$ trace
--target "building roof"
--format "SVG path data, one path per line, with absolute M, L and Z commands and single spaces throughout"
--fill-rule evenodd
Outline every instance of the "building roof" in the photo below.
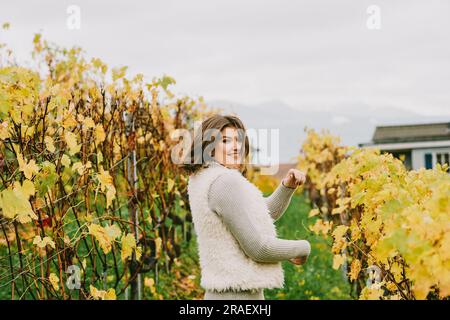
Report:
M 391 143 L 410 142 L 437 141 L 450 140 L 450 122 L 444 122 L 442 123 L 418 124 L 406 125 L 377 126 L 372 139 L 373 144 Z

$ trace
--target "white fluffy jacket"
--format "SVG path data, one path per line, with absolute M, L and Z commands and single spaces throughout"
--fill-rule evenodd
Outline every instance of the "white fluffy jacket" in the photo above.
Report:
M 230 169 L 223 166 L 211 166 L 202 169 L 190 177 L 188 185 L 188 193 L 195 232 L 197 236 L 201 271 L 201 285 L 204 289 L 218 291 L 259 289 L 268 288 L 280 288 L 284 286 L 284 275 L 281 262 L 269 263 L 256 262 L 246 255 L 236 239 L 224 224 L 220 217 L 208 207 L 208 192 L 211 184 L 217 176 L 224 173 L 238 176 L 236 180 L 245 189 L 249 212 L 257 230 L 262 234 L 277 237 L 277 232 L 272 218 L 268 212 L 268 208 L 261 192 L 256 186 L 249 181 L 236 169 Z

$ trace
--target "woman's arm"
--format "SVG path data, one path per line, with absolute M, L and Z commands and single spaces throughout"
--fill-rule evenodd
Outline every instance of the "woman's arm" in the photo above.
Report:
M 309 242 L 305 240 L 287 240 L 269 236 L 258 232 L 250 218 L 249 211 L 251 208 L 246 201 L 245 190 L 242 186 L 242 182 L 233 174 L 226 173 L 219 176 L 211 185 L 209 192 L 209 206 L 214 211 L 222 218 L 225 224 L 239 243 L 244 252 L 252 259 L 259 262 L 276 262 L 298 257 L 308 256 L 311 250 Z
M 270 196 L 264 198 L 266 202 L 269 212 L 273 220 L 278 220 L 283 215 L 287 208 L 292 198 L 292 196 L 296 189 L 284 186 L 283 182 L 281 182 L 275 190 Z

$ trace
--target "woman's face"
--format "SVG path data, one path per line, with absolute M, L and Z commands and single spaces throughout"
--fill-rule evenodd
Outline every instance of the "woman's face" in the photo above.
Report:
M 241 139 L 239 139 L 239 133 L 237 129 L 233 127 L 225 127 L 221 132 L 221 136 L 216 145 L 214 150 L 214 157 L 216 161 L 229 168 L 239 168 L 242 163 L 241 151 L 242 145 Z

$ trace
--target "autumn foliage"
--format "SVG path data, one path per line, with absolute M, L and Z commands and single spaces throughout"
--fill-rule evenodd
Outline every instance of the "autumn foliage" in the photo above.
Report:
M 302 147 L 302 153 L 299 159 L 299 167 L 308 172 L 309 178 L 307 187 L 313 207 L 309 215 L 319 217 L 311 228 L 314 233 L 332 237 L 333 267 L 337 269 L 343 267 L 358 297 L 362 299 L 445 299 L 450 296 L 450 176 L 447 172 L 448 167 L 438 165 L 433 171 L 424 169 L 408 171 L 400 160 L 375 148 L 358 149 L 339 146 L 339 139 L 328 132 L 317 133 L 311 129 Z
M 193 123 L 208 112 L 202 98 L 176 97 L 169 89 L 176 81 L 167 75 L 146 82 L 143 75 L 127 76 L 127 67 L 111 69 L 98 58 L 87 60 L 80 48 L 63 49 L 51 44 L 35 35 L 32 67 L 23 67 L 16 64 L 12 52 L 2 45 L 0 72 L 0 179 L 0 284 L 3 292 L 9 292 L 11 299 L 114 299 L 119 296 L 137 297 L 137 276 L 149 272 L 158 275 L 158 268 L 176 274 L 180 283 L 191 283 L 189 273 L 180 273 L 178 258 L 182 244 L 191 238 L 191 221 L 186 194 L 186 178 L 172 161 L 170 149 L 176 143 L 169 134 L 176 128 L 192 128 Z M 154 287 L 159 278 L 146 276 L 143 284 L 153 298 L 160 298 Z M 71 291 L 68 287 L 68 282 L 76 284 L 74 276 L 79 276 L 79 289 Z M 76 275 L 71 266 L 79 268 Z

